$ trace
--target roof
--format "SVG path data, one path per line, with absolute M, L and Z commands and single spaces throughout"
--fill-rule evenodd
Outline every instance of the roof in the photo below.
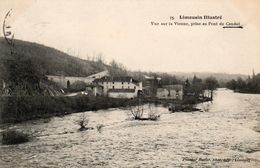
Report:
M 103 77 L 99 79 L 96 79 L 92 82 L 131 82 L 138 83 L 138 81 L 134 80 L 132 77 L 128 76 L 114 77 L 107 76 Z
M 87 77 L 88 78 L 98 78 L 102 76 L 106 76 L 109 75 L 109 72 L 106 70 L 95 74 L 93 74 Z
M 123 93 L 134 93 L 135 91 L 135 89 L 109 89 L 108 92 L 118 93 L 122 92 Z

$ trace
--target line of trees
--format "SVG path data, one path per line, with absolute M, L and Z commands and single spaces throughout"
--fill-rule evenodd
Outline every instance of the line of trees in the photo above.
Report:
M 241 79 L 243 78 L 239 78 L 236 80 L 232 79 L 231 81 L 227 82 L 226 87 L 230 89 L 236 91 L 234 92 L 249 93 L 260 93 L 260 73 L 256 75 L 255 75 L 253 71 L 252 77 L 250 76 L 245 80 Z
M 216 78 L 211 76 L 212 77 L 207 77 L 207 78 L 203 80 L 199 78 L 194 75 L 193 79 L 190 81 L 187 79 L 184 84 L 184 96 L 192 96 L 196 99 L 201 99 L 199 98 L 207 97 L 211 99 L 209 100 L 213 100 L 213 91 L 219 86 L 218 82 Z

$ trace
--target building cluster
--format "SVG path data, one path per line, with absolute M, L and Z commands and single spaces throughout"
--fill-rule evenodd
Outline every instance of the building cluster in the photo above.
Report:
M 177 99 L 181 100 L 183 97 L 183 85 L 167 85 L 158 87 L 158 83 L 160 82 L 161 78 L 157 78 L 145 76 L 145 81 L 141 82 L 134 79 L 133 77 L 129 76 L 113 77 L 109 75 L 108 71 L 104 71 L 87 77 L 72 77 L 58 76 L 54 76 L 48 75 L 48 79 L 58 84 L 64 88 L 68 88 L 72 84 L 78 81 L 82 81 L 82 82 L 86 83 L 86 91 L 88 95 L 97 96 L 105 96 L 115 98 L 133 98 L 137 97 L 141 95 L 149 97 L 155 97 L 161 99 Z
M 142 82 L 137 81 L 133 79 L 134 78 L 128 76 L 120 77 L 114 77 L 106 76 L 99 79 L 95 79 L 90 86 L 87 87 L 87 91 L 91 91 L 92 89 L 94 96 L 101 95 L 116 98 L 133 98 L 138 96 L 142 94 L 142 90 L 143 90 L 142 86 Z
M 161 79 L 160 77 L 153 77 L 145 76 L 145 85 L 143 90 L 145 94 L 149 96 L 158 98 L 159 99 L 175 99 L 182 100 L 183 98 L 183 85 L 178 84 L 166 85 L 160 85 Z
M 162 99 L 177 99 L 182 100 L 183 98 L 183 86 L 181 85 L 166 85 L 161 88 L 157 88 L 157 90 L 156 94 L 157 98 Z

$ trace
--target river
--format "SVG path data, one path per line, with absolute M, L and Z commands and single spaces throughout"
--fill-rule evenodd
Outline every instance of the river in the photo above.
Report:
M 132 120 L 129 110 L 118 109 L 102 110 L 95 112 L 85 112 L 89 122 L 88 126 L 95 129 L 79 132 L 76 122 L 81 116 L 81 113 L 73 114 L 62 117 L 54 117 L 48 120 L 35 120 L 5 127 L 14 127 L 30 133 L 34 137 L 30 142 L 17 145 L 0 145 L 0 168 L 19 167 L 236 167 L 260 167 L 260 133 L 256 131 L 260 121 L 260 95 L 232 93 L 234 92 L 224 89 L 220 89 L 216 91 L 213 103 L 203 103 L 198 106 L 207 112 L 186 112 L 170 113 L 167 108 L 161 107 L 154 107 L 153 110 L 162 115 L 158 121 L 138 121 Z M 100 132 L 97 131 L 96 126 L 100 124 L 104 125 Z

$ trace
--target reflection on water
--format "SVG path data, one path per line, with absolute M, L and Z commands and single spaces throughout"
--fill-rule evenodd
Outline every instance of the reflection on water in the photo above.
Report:
M 89 126 L 96 129 L 83 132 L 76 131 L 79 127 L 76 123 L 81 114 L 74 114 L 61 117 L 55 117 L 48 121 L 43 120 L 31 121 L 21 124 L 14 125 L 16 127 L 31 132 L 35 138 L 31 142 L 14 146 L 0 145 L 0 167 L 136 167 L 169 167 L 190 166 L 237 167 L 260 167 L 260 134 L 253 128 L 259 124 L 260 104 L 260 95 L 238 94 L 228 90 L 221 89 L 216 92 L 214 103 L 204 103 L 197 106 L 209 112 L 179 113 L 174 113 L 170 114 L 166 108 L 156 106 L 155 110 L 162 114 L 159 121 L 134 121 L 130 119 L 130 112 L 126 110 L 118 109 L 86 113 L 89 120 Z M 95 127 L 100 124 L 104 125 L 100 134 Z

